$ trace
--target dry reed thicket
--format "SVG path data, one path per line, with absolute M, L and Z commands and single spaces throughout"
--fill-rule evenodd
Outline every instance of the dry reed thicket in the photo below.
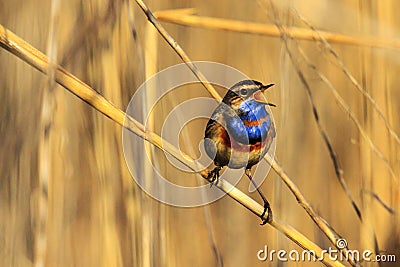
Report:
M 379 249 L 381 254 L 399 254 L 399 151 L 398 93 L 396 79 L 398 43 L 394 39 L 397 32 L 396 2 L 354 1 L 285 1 L 250 1 L 179 1 L 147 2 L 152 10 L 195 8 L 196 14 L 166 16 L 168 12 L 156 12 L 157 17 L 192 60 L 216 61 L 235 67 L 254 79 L 279 85 L 267 95 L 279 107 L 273 110 L 278 133 L 276 158 L 290 179 L 310 205 L 305 207 L 325 219 L 348 243 L 351 249 Z M 267 264 L 257 260 L 257 251 L 268 245 L 268 249 L 301 249 L 279 232 L 268 226 L 260 227 L 258 219 L 228 196 L 206 207 L 185 209 L 162 204 L 145 194 L 134 182 L 125 164 L 122 151 L 120 126 L 56 84 L 54 78 L 59 82 L 57 68 L 49 66 L 47 77 L 3 49 L 0 53 L 1 69 L 1 135 L 3 139 L 1 154 L 2 185 L 0 189 L 1 204 L 1 266 L 204 266 L 261 266 Z M 0 23 L 44 53 L 121 109 L 125 109 L 136 88 L 152 74 L 182 61 L 147 21 L 146 17 L 134 1 L 35 1 L 1 2 Z M 275 216 L 292 226 L 322 248 L 334 247 L 326 236 L 310 218 L 285 184 L 282 173 L 271 171 L 262 187 L 269 197 Z M 210 94 L 200 84 L 166 97 L 155 111 L 154 131 L 158 133 L 168 112 L 180 101 Z M 177 171 L 164 160 L 159 150 L 154 149 L 154 158 L 159 169 L 177 184 L 197 185 L 196 176 Z M 182 133 L 191 136 L 180 147 L 193 158 L 206 121 L 199 120 L 189 124 Z M 239 31 L 230 20 L 257 23 L 250 28 L 270 28 L 265 32 L 247 33 L 245 24 Z M 135 174 L 151 181 L 148 171 L 139 164 Z M 303 263 L 287 262 L 288 266 L 318 266 L 322 263 Z M 247 192 L 248 184 L 246 179 L 238 184 L 240 191 Z M 317 216 L 320 228 L 328 225 Z M 362 266 L 374 266 L 378 264 L 361 262 Z M 268 265 L 282 265 L 276 260 Z M 225 19 L 215 21 L 206 17 Z

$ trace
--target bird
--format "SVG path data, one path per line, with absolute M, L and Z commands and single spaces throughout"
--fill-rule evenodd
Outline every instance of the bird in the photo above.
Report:
M 238 169 L 245 168 L 245 173 L 257 190 L 264 202 L 264 211 L 260 217 L 262 221 L 261 226 L 272 221 L 272 213 L 269 202 L 259 188 L 257 187 L 252 179 L 251 168 L 258 163 L 265 155 L 268 151 L 276 135 L 275 127 L 272 118 L 264 106 L 276 106 L 264 100 L 263 92 L 275 84 L 264 85 L 260 82 L 255 80 L 243 80 L 233 85 L 227 92 L 222 101 L 214 110 L 206 126 L 204 140 L 204 146 L 206 154 L 213 160 L 215 168 L 209 172 L 207 177 L 211 184 L 218 183 L 221 169 L 226 166 L 232 169 Z M 264 220 L 264 215 L 268 211 L 267 217 Z

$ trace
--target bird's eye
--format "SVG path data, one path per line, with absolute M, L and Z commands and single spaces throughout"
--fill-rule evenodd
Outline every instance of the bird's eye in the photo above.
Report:
M 241 89 L 240 92 L 240 94 L 244 96 L 247 95 L 248 91 L 245 89 Z

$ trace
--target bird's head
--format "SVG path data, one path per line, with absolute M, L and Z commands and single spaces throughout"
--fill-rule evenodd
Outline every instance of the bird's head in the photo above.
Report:
M 223 100 L 224 103 L 231 106 L 237 106 L 244 101 L 253 100 L 260 104 L 272 106 L 276 105 L 268 102 L 267 102 L 263 94 L 265 90 L 266 90 L 275 84 L 262 85 L 262 83 L 254 80 L 244 80 L 239 82 L 232 86 L 225 96 Z

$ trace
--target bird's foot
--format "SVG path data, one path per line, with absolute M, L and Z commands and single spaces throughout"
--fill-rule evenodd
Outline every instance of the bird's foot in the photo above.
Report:
M 221 169 L 221 167 L 215 167 L 214 169 L 210 171 L 207 178 L 210 182 L 210 189 L 214 184 L 218 184 L 220 174 L 219 173 Z
M 269 201 L 264 201 L 264 210 L 260 217 L 262 221 L 263 222 L 259 225 L 264 225 L 268 223 L 272 222 L 273 217 L 271 208 L 269 203 L 267 202 Z M 265 219 L 264 217 L 267 212 L 267 216 Z

